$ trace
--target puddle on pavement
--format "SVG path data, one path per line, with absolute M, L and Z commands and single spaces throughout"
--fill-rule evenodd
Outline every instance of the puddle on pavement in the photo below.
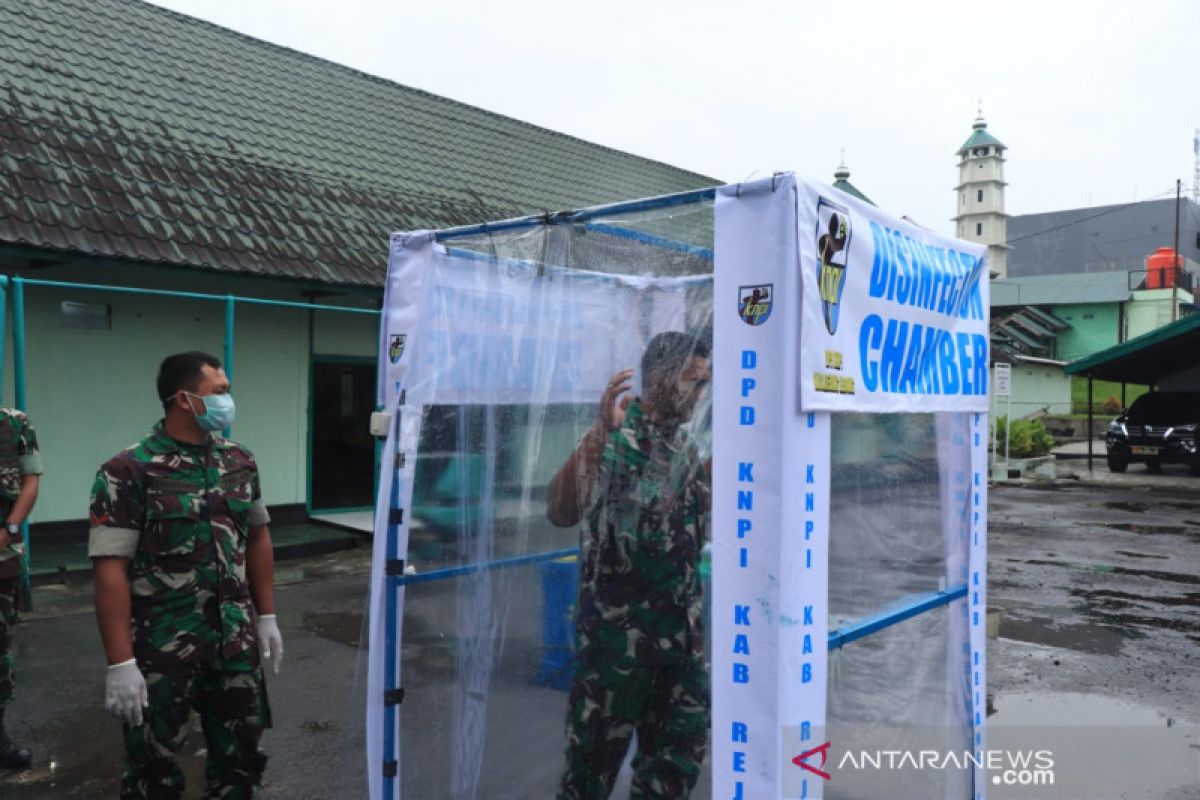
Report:
M 1151 554 L 1147 554 L 1123 550 L 1115 550 L 1114 554 L 1122 555 L 1133 558 L 1150 559 L 1154 559 L 1169 560 L 1169 556 Z
M 1118 655 L 1125 641 L 1137 637 L 1134 633 L 1099 624 L 1060 623 L 1048 617 L 1034 617 L 1022 618 L 1004 614 L 1000 619 L 999 636 L 1007 639 L 1102 655 Z
M 1188 527 L 1176 525 L 1150 525 L 1135 523 L 1105 523 L 1104 527 L 1111 529 L 1147 535 L 1195 535 L 1193 530 Z
M 121 744 L 120 725 L 98 705 L 72 713 L 69 719 L 61 717 L 44 724 L 35 725 L 23 740 L 35 753 L 31 769 L 16 771 L 0 771 L 0 797 L 26 799 L 54 798 L 68 800 L 91 800 L 98 797 L 115 797 L 118 793 L 124 755 Z M 203 736 L 193 729 L 180 753 L 179 762 L 189 789 L 195 792 L 204 785 L 204 757 L 195 751 L 204 747 Z
M 1114 572 L 1114 565 L 1102 564 L 1087 564 L 1045 559 L 1025 559 L 1020 561 L 1027 564 L 1043 566 L 1051 566 L 1072 569 L 1100 572 Z
M 1180 595 L 1157 595 L 1135 594 L 1112 590 L 1096 590 L 1077 588 L 1068 590 L 1071 595 L 1081 597 L 1092 603 L 1103 605 L 1114 608 L 1124 608 L 1132 605 L 1149 603 L 1170 606 L 1187 606 L 1200 607 L 1200 593 L 1191 592 Z
M 1110 501 L 1100 504 L 1104 507 L 1118 510 L 1122 510 L 1137 513 L 1142 513 L 1147 511 L 1151 507 L 1147 504 L 1128 501 Z
M 1131 569 L 1126 567 L 1114 566 L 1111 571 L 1116 574 L 1145 577 L 1163 581 L 1192 584 L 1200 584 L 1200 576 L 1196 575 L 1152 570 Z
M 1196 575 L 1153 570 L 1137 569 L 1108 564 L 1086 564 L 1044 559 L 1025 559 L 1022 563 L 1044 566 L 1052 566 L 1091 572 L 1116 574 L 1150 578 L 1156 580 L 1178 583 L 1195 584 L 1200 584 L 1200 576 Z M 1008 559 L 1012 561 L 1021 561 L 1016 559 Z
M 1190 634 L 1200 634 L 1200 622 L 1182 619 L 1129 614 L 1111 614 L 1103 612 L 1096 612 L 1105 622 L 1118 625 L 1167 630 Z
M 1160 714 L 1154 709 L 1134 702 L 1128 699 L 1097 694 L 1075 693 L 1018 693 L 996 693 L 992 699 L 996 712 L 993 718 L 994 724 L 1041 726 L 1140 726 L 1165 727 L 1174 725 L 1175 721 Z
M 1006 755 L 1041 751 L 1052 763 L 1053 791 L 1038 792 L 1013 786 L 989 787 L 989 796 L 1002 800 L 1019 797 L 1137 797 L 1172 798 L 1195 797 L 1200 789 L 1200 729 L 1194 720 L 1173 719 L 1132 698 L 1096 694 L 997 692 L 993 698 L 996 713 L 988 719 L 987 744 L 989 751 L 998 750 Z
M 363 623 L 363 617 L 362 613 L 340 612 L 328 612 L 324 613 L 304 613 L 302 626 L 318 636 L 352 647 L 358 647 Z
M 1179 595 L 1138 595 L 1112 590 L 1092 590 L 1075 588 L 1068 591 L 1071 595 L 1082 599 L 1087 605 L 1085 613 L 1108 625 L 1116 626 L 1121 629 L 1136 628 L 1146 628 L 1175 631 L 1187 634 L 1200 634 L 1200 621 L 1190 618 L 1181 618 L 1161 615 L 1153 616 L 1155 609 L 1147 608 L 1147 604 L 1156 604 L 1160 606 L 1188 608 L 1200 607 L 1200 593 L 1186 593 Z

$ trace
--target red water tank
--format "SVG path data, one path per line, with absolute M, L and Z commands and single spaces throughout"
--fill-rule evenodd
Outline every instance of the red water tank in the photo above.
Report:
M 1182 260 L 1172 247 L 1161 247 L 1156 249 L 1155 253 L 1147 257 L 1146 263 L 1147 267 L 1147 289 L 1168 288 L 1175 287 L 1177 280 L 1177 272 L 1182 266 Z

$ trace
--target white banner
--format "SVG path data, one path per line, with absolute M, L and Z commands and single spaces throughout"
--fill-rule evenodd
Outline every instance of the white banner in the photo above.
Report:
M 797 414 L 795 369 L 798 319 L 795 231 L 796 185 L 793 176 L 787 175 L 717 191 L 715 215 L 713 432 L 714 436 L 712 668 L 713 706 L 713 797 L 740 799 L 821 797 L 827 746 L 824 736 L 828 621 L 827 563 L 830 441 L 828 416 Z
M 986 656 L 987 628 L 987 550 L 988 446 L 987 441 L 989 425 L 987 414 L 972 414 L 970 423 L 971 473 L 971 515 L 968 565 L 969 569 L 967 606 L 969 630 L 970 711 L 973 734 L 973 745 L 977 761 L 982 762 L 986 750 L 987 661 Z M 975 766 L 975 800 L 985 800 L 988 784 L 986 768 Z
M 965 713 L 971 739 L 969 749 L 983 762 L 986 715 L 986 531 L 988 419 L 984 414 L 938 415 L 936 427 L 943 534 L 949 590 L 966 585 L 967 596 L 950 604 L 948 619 L 947 677 L 952 698 L 950 727 L 959 726 Z M 968 795 L 976 800 L 983 800 L 986 794 L 986 769 L 976 766 L 970 778 L 976 789 Z M 960 800 L 964 795 L 953 781 L 947 780 L 945 800 Z
M 906 221 L 883 214 L 873 206 L 824 185 L 806 181 L 798 185 L 798 229 L 803 309 L 799 366 L 802 409 L 888 412 L 987 411 L 989 285 L 984 246 L 943 237 Z

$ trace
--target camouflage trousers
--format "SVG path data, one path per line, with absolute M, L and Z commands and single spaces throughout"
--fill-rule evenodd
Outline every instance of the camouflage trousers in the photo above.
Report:
M 205 798 L 239 799 L 252 797 L 265 769 L 267 756 L 257 748 L 263 730 L 272 723 L 262 668 L 237 672 L 223 671 L 200 663 L 175 665 L 169 668 L 144 669 L 149 699 L 143 725 L 124 728 L 126 758 L 121 797 L 130 800 L 174 800 L 183 796 L 184 778 L 176 757 L 187 739 L 189 714 L 193 708 L 198 712 L 207 747 Z
M 633 736 L 637 733 L 637 750 L 634 756 L 631 798 L 687 798 L 695 785 L 706 754 L 710 719 L 709 675 L 701 656 L 688 652 L 675 659 L 647 666 L 622 647 L 606 647 L 600 642 L 583 643 L 576 658 L 567 719 L 566 767 L 558 797 L 562 800 L 608 800 Z
M 13 700 L 15 685 L 14 660 L 12 650 L 13 640 L 18 620 L 18 604 L 20 577 L 0 578 L 0 710 L 5 707 Z

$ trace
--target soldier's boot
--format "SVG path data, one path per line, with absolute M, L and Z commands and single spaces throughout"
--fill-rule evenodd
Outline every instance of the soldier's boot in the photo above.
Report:
M 4 708 L 0 708 L 0 767 L 11 769 L 23 769 L 30 766 L 32 759 L 31 751 L 27 748 L 22 747 L 13 741 L 4 730 Z

